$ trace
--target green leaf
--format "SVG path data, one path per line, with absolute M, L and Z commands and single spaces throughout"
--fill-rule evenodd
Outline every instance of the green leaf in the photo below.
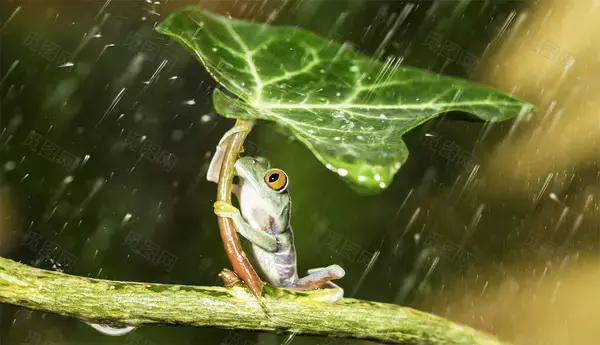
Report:
M 405 132 L 446 111 L 457 110 L 473 114 L 482 120 L 501 121 L 533 110 L 532 106 L 496 91 L 471 82 L 400 65 L 401 60 L 390 59 L 383 63 L 355 51 L 346 45 L 341 45 L 296 27 L 273 26 L 226 18 L 194 7 L 188 7 L 172 14 L 157 27 L 156 31 L 173 37 L 192 52 L 220 84 L 241 99 L 236 100 L 215 89 L 213 100 L 216 110 L 223 116 L 231 118 L 260 119 L 274 121 L 290 129 L 298 139 L 306 145 L 326 167 L 337 173 L 352 184 L 373 191 L 381 190 L 389 185 L 394 175 L 406 160 L 409 152 L 401 137 Z

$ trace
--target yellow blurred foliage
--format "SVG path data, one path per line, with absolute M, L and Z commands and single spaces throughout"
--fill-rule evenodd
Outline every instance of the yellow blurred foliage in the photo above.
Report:
M 597 62 L 600 51 L 596 42 L 600 37 L 600 2 L 591 0 L 573 1 L 552 0 L 542 2 L 516 18 L 513 28 L 495 55 L 489 59 L 485 76 L 486 82 L 503 90 L 512 91 L 517 95 L 539 106 L 538 114 L 520 122 L 520 129 L 495 152 L 486 165 L 486 178 L 493 182 L 489 186 L 493 192 L 511 191 L 529 194 L 533 190 L 538 190 L 548 174 L 559 171 L 573 171 L 582 166 L 598 162 L 600 135 L 600 119 L 597 112 L 600 104 L 600 66 Z
M 500 47 L 487 59 L 484 82 L 540 106 L 536 115 L 518 120 L 510 135 L 487 159 L 481 167 L 482 188 L 475 190 L 476 198 L 508 197 L 512 202 L 530 199 L 546 186 L 550 178 L 566 177 L 551 183 L 562 186 L 569 177 L 591 167 L 598 171 L 600 144 L 600 47 L 600 1 L 588 0 L 569 1 L 552 0 L 532 3 L 528 10 L 515 17 L 511 31 L 506 34 Z M 478 269 L 476 276 L 448 284 L 442 295 L 425 301 L 425 307 L 436 313 L 493 333 L 516 344 L 541 345 L 600 345 L 600 254 L 591 252 L 566 269 L 543 260 L 533 261 L 521 258 L 517 263 Z M 556 235 L 554 228 L 561 211 L 569 213 L 569 206 L 556 208 L 546 205 L 530 219 L 527 230 L 538 233 L 550 241 L 550 236 Z M 596 201 L 600 189 L 597 178 L 591 178 L 584 190 L 573 197 L 572 204 L 589 223 L 598 224 L 598 207 L 588 207 L 587 199 Z M 589 225 L 586 230 L 590 238 L 597 235 L 598 227 Z M 573 236 L 561 228 L 562 235 Z M 512 235 L 515 229 L 504 229 Z M 545 199 L 552 190 L 544 192 Z

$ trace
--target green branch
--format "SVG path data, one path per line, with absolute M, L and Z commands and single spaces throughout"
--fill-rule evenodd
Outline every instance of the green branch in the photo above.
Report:
M 348 299 L 334 304 L 318 300 L 326 294 L 325 290 L 302 292 L 265 287 L 263 300 L 269 313 L 265 312 L 248 289 L 239 285 L 230 288 L 171 285 L 101 280 L 33 268 L 4 258 L 0 258 L 0 302 L 40 311 L 50 312 L 97 323 L 114 322 L 133 325 L 152 324 L 171 324 L 202 327 L 217 327 L 231 329 L 296 332 L 303 334 L 367 339 L 393 343 L 439 345 L 445 344 L 501 345 L 506 344 L 490 336 L 465 326 L 456 324 L 439 317 L 412 309 L 395 305 Z

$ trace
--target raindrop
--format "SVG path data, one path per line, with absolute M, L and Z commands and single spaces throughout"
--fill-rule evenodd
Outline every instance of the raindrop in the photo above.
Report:
M 129 213 L 127 213 L 124 217 L 122 221 L 122 224 L 126 224 L 131 219 L 132 215 Z
M 13 161 L 9 161 L 4 164 L 4 170 L 7 171 L 11 171 L 15 169 L 16 167 L 16 163 Z
M 348 173 L 349 172 L 345 169 L 341 168 L 339 169 L 337 170 L 339 171 L 337 171 L 340 176 L 342 176 L 342 177 L 347 175 Z
M 421 235 L 420 233 L 415 233 L 413 236 L 415 243 L 419 243 L 419 242 Z
M 558 203 L 562 203 L 561 202 L 555 193 L 551 192 L 549 195 L 549 198 Z
M 178 141 L 182 139 L 183 135 L 183 131 L 179 130 L 174 130 L 171 134 L 171 140 L 176 141 Z
M 184 101 L 183 104 L 190 105 L 194 105 L 196 104 L 195 100 L 191 99 L 191 100 Z
M 200 119 L 202 123 L 206 123 L 210 121 L 211 120 L 211 116 L 207 114 L 203 115 L 202 115 L 201 119 Z
M 379 174 L 375 174 L 374 177 L 374 178 L 376 181 L 380 181 L 381 179 L 380 175 Z

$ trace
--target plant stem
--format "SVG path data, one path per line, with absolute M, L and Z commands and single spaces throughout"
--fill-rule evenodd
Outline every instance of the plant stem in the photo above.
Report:
M 94 323 L 105 323 L 118 322 L 136 326 L 144 324 L 164 324 L 264 331 L 280 331 L 316 335 L 365 339 L 388 343 L 442 345 L 454 344 L 475 345 L 508 345 L 493 337 L 465 326 L 453 323 L 440 317 L 397 305 L 347 299 L 335 303 L 323 302 L 318 299 L 328 294 L 324 289 L 305 292 L 277 289 L 264 285 L 264 301 L 268 314 L 263 311 L 258 301 L 244 285 L 238 284 L 230 288 L 172 285 L 101 280 L 38 269 L 0 257 L 0 302 L 36 310 L 63 315 Z
M 257 297 L 261 295 L 262 281 L 248 260 L 240 244 L 235 227 L 231 219 L 218 217 L 218 221 L 221 237 L 224 245 L 225 251 L 236 274 L 243 280 L 253 293 Z M 253 124 L 252 121 L 240 120 L 236 120 L 236 126 L 248 126 L 248 130 L 235 133 L 231 136 L 225 154 L 220 173 L 217 194 L 217 200 L 231 202 L 231 191 L 234 174 L 234 165 L 241 150 L 246 137 L 251 129 Z

